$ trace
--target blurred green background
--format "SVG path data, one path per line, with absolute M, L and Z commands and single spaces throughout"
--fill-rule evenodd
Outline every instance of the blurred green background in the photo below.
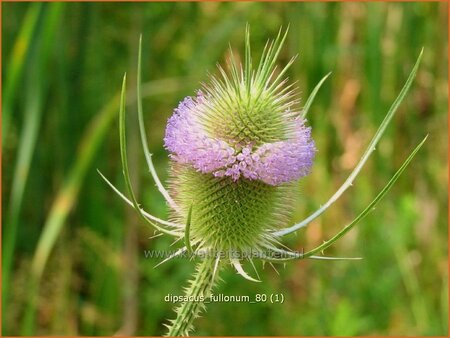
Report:
M 223 281 L 214 292 L 229 295 L 284 294 L 285 304 L 213 303 L 196 323 L 197 335 L 448 335 L 447 195 L 448 3 L 240 3 L 2 3 L 2 95 L 2 273 L 3 335 L 161 335 L 165 319 L 174 317 L 173 304 L 163 301 L 167 294 L 179 295 L 195 264 L 177 258 L 155 269 L 158 260 L 144 258 L 143 250 L 168 248 L 172 240 L 164 236 L 152 239 L 153 231 L 140 223 L 133 210 L 124 204 L 97 175 L 97 167 L 124 192 L 118 145 L 118 96 L 123 72 L 129 73 L 129 154 L 132 176 L 140 199 L 148 212 L 167 218 L 167 208 L 147 171 L 138 135 L 134 94 L 139 33 L 143 34 L 144 107 L 150 147 L 160 178 L 167 179 L 167 154 L 162 145 L 166 120 L 183 97 L 194 94 L 202 81 L 229 57 L 228 43 L 237 57 L 242 56 L 245 24 L 250 23 L 254 57 L 258 58 L 267 39 L 274 38 L 280 27 L 291 23 L 288 39 L 279 61 L 282 66 L 296 53 L 300 56 L 287 75 L 297 82 L 303 101 L 326 72 L 333 72 L 320 91 L 308 116 L 319 151 L 311 175 L 300 183 L 301 194 L 292 222 L 301 220 L 325 202 L 347 177 L 404 83 L 423 45 L 425 51 L 420 69 L 410 91 L 373 156 L 351 188 L 333 207 L 297 235 L 289 235 L 283 243 L 296 250 L 312 248 L 337 232 L 371 201 L 415 146 L 428 133 L 428 141 L 390 193 L 367 219 L 328 251 L 328 255 L 365 257 L 362 261 L 300 261 L 277 267 L 279 275 L 269 266 L 259 267 L 262 284 L 246 281 L 229 268 L 222 273 Z

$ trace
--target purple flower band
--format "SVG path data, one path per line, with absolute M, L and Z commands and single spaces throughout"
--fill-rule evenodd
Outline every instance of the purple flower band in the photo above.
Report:
M 202 173 L 212 173 L 215 177 L 231 176 L 235 181 L 242 177 L 252 180 L 260 180 L 270 185 L 276 186 L 288 182 L 294 181 L 308 174 L 312 165 L 313 158 L 316 150 L 311 135 L 311 128 L 304 125 L 304 120 L 297 118 L 290 121 L 294 126 L 294 131 L 288 140 L 271 143 L 266 143 L 253 150 L 251 143 L 234 147 L 223 140 L 208 136 L 201 123 L 202 114 L 199 108 L 205 99 L 201 91 L 196 98 L 186 97 L 174 111 L 173 115 L 169 118 L 164 139 L 165 147 L 171 154 L 172 159 L 180 163 L 189 164 Z

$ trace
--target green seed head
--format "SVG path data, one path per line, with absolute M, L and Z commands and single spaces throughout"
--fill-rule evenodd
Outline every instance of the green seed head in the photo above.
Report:
M 218 177 L 203 174 L 191 168 L 173 162 L 171 170 L 171 188 L 174 198 L 183 211 L 183 215 L 173 214 L 176 221 L 185 223 L 186 219 L 184 217 L 192 204 L 193 208 L 191 223 L 190 238 L 192 243 L 198 243 L 200 248 L 223 253 L 248 252 L 270 246 L 272 240 L 270 233 L 281 224 L 285 224 L 292 208 L 292 196 L 294 192 L 293 183 L 276 186 L 272 186 L 257 180 L 240 179 L 235 181 L 230 177 Z

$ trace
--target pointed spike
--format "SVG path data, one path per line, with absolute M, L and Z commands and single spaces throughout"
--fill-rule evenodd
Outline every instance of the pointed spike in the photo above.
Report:
M 250 26 L 247 22 L 246 26 L 245 39 L 245 74 L 246 74 L 245 78 L 247 90 L 247 94 L 249 98 L 250 95 L 251 86 L 252 82 L 251 80 L 252 68 L 251 52 L 250 39 Z
M 191 254 L 193 253 L 190 241 L 190 231 L 192 212 L 193 204 L 191 204 L 191 205 L 188 212 L 185 230 L 185 243 L 187 250 L 188 253 Z
M 212 279 L 214 280 L 214 279 L 216 275 L 217 270 L 219 265 L 220 259 L 220 255 L 217 255 L 217 256 L 214 266 Z
M 172 246 L 179 242 L 180 240 L 184 238 L 180 233 L 180 237 L 179 237 L 170 244 L 169 246 Z
M 246 279 L 255 282 L 262 282 L 259 280 L 255 279 L 250 276 L 243 270 L 242 266 L 238 260 L 234 258 L 230 258 L 230 260 L 232 264 L 235 268 L 238 273 Z
M 156 268 L 166 262 L 173 258 L 178 256 L 186 251 L 187 249 L 188 248 L 185 247 L 181 248 L 171 255 L 153 267 L 154 268 Z
M 148 237 L 148 239 L 153 239 L 159 237 L 163 235 L 163 233 L 159 233 L 157 234 L 156 234 L 152 236 Z
M 322 85 L 325 81 L 332 73 L 333 72 L 330 72 L 324 76 L 315 87 L 310 95 L 307 100 L 303 109 L 303 111 L 301 117 L 304 118 L 305 118 L 315 98 L 315 97 L 319 90 Z
M 261 253 L 260 257 L 263 261 L 272 262 L 284 263 L 284 262 L 296 260 L 301 259 L 303 259 L 303 256 L 296 256 L 280 258 L 276 257 L 268 256 L 263 253 Z
M 267 89 L 269 93 L 274 94 L 275 90 L 274 87 L 276 87 L 280 82 L 284 82 L 281 79 L 287 71 L 292 65 L 295 61 L 298 56 L 299 55 L 294 55 L 287 64 L 280 72 Z
M 280 275 L 278 271 L 275 267 L 270 261 L 269 264 L 277 274 L 278 275 Z
M 306 258 L 308 259 L 325 260 L 361 260 L 364 258 L 360 257 L 340 257 L 322 256 L 310 256 Z
M 261 280 L 261 279 L 257 270 L 254 264 L 252 259 L 250 258 L 249 260 L 256 274 L 258 279 Z

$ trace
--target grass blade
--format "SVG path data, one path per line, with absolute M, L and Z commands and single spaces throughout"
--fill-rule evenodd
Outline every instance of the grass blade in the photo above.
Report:
M 39 44 L 34 51 L 35 55 L 29 61 L 26 66 L 28 75 L 26 83 L 25 96 L 24 123 L 21 133 L 11 190 L 7 222 L 5 224 L 2 254 L 2 302 L 4 310 L 9 294 L 10 278 L 16 243 L 20 215 L 29 174 L 41 123 L 45 100 L 49 90 L 49 79 L 44 72 L 51 58 L 50 52 L 52 48 L 56 30 L 63 13 L 64 4 L 54 4 L 49 6 L 39 31 Z M 6 88 L 7 102 L 3 103 L 7 110 L 2 112 L 7 119 L 15 93 L 17 82 L 22 72 L 25 55 L 15 50 L 19 59 L 12 62 L 12 77 Z M 22 31 L 18 43 L 25 45 L 17 48 L 26 48 L 20 52 L 25 53 L 31 42 L 26 40 L 34 33 L 29 30 L 36 28 L 36 21 L 41 7 L 31 7 L 36 10 L 31 12 L 27 18 L 26 26 Z M 8 323 L 4 323 L 4 330 L 7 330 Z
M 39 284 L 45 267 L 51 252 L 62 229 L 65 221 L 70 211 L 74 207 L 85 176 L 93 159 L 103 140 L 110 125 L 114 119 L 116 109 L 118 102 L 118 95 L 100 111 L 100 112 L 93 120 L 87 129 L 82 139 L 79 150 L 77 159 L 53 202 L 46 220 L 32 260 L 28 302 L 21 333 L 24 335 L 31 335 L 34 331 L 34 319 L 36 307 L 36 299 L 39 289 Z
M 4 91 L 2 97 L 2 144 L 4 141 L 8 131 L 11 118 L 12 106 L 14 100 L 17 92 L 17 87 L 22 75 L 28 53 L 33 40 L 33 35 L 36 31 L 37 22 L 41 12 L 42 4 L 40 3 L 35 3 L 31 5 L 26 14 L 23 25 L 15 42 L 8 64 L 8 69 L 4 86 Z

